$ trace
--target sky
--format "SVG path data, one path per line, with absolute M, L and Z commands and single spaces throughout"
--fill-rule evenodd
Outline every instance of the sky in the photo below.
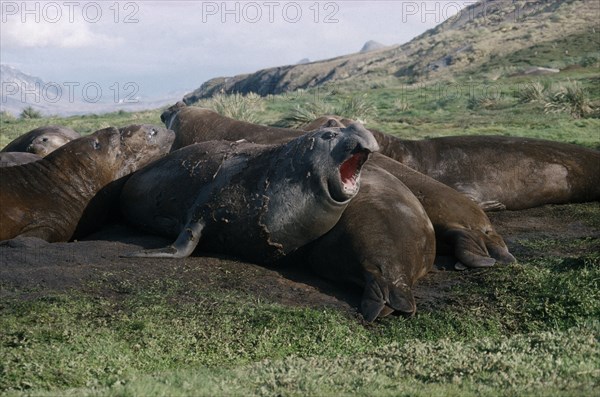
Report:
M 171 93 L 189 92 L 211 78 L 253 72 L 262 68 L 296 63 L 305 57 L 313 61 L 357 52 L 367 40 L 374 40 L 386 45 L 402 44 L 436 25 L 475 1 L 175 1 L 1 1 L 0 6 L 1 15 L 0 36 L 0 61 L 49 82 L 86 84 L 91 82 L 105 88 L 104 92 L 126 92 L 127 83 L 134 83 L 139 96 L 158 97 Z

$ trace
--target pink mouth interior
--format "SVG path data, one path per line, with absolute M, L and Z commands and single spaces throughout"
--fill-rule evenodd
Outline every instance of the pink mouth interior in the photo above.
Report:
M 363 152 L 359 152 L 354 154 L 347 160 L 343 162 L 339 169 L 341 178 L 343 184 L 353 189 L 356 185 L 357 179 L 361 168 L 363 164 L 366 160 L 367 154 Z

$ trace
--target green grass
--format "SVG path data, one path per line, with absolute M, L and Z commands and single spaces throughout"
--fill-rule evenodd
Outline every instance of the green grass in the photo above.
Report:
M 105 395 L 109 396 L 160 395 L 333 395 L 346 394 L 393 395 L 400 390 L 407 395 L 572 395 L 596 393 L 600 385 L 600 323 L 600 255 L 588 249 L 594 240 L 585 238 L 581 243 L 571 242 L 572 247 L 587 250 L 579 255 L 562 257 L 540 257 L 554 241 L 535 240 L 524 243 L 538 252 L 520 264 L 449 275 L 458 280 L 445 302 L 427 306 L 413 319 L 386 318 L 373 325 L 364 325 L 354 318 L 336 311 L 288 307 L 261 301 L 246 293 L 196 288 L 184 281 L 150 280 L 144 284 L 116 283 L 103 276 L 86 292 L 31 294 L 29 299 L 5 298 L 0 305 L 0 389 L 11 395 Z

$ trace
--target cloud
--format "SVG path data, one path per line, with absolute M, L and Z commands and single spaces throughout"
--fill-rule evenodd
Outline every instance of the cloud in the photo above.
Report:
M 112 47 L 121 43 L 122 39 L 93 31 L 90 24 L 84 21 L 76 21 L 71 23 L 67 20 L 54 23 L 42 20 L 38 22 L 33 21 L 24 23 L 19 19 L 8 19 L 2 26 L 2 46 L 6 46 L 6 48 L 33 48 L 50 47 L 70 49 L 77 48 L 94 46 L 103 47 Z

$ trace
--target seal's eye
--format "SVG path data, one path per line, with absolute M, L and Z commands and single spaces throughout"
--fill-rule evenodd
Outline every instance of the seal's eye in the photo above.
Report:
M 94 140 L 92 143 L 93 148 L 96 150 L 100 149 L 101 147 L 101 145 L 99 141 L 98 140 Z
M 46 137 L 42 138 L 43 143 L 44 142 L 47 142 L 49 140 L 47 139 L 49 138 Z
M 328 140 L 330 140 L 338 136 L 339 134 L 338 132 L 328 131 L 327 131 L 321 135 L 321 139 Z
M 153 136 L 157 135 L 158 131 L 156 129 L 152 128 L 148 133 L 149 138 L 150 137 L 155 137 Z

